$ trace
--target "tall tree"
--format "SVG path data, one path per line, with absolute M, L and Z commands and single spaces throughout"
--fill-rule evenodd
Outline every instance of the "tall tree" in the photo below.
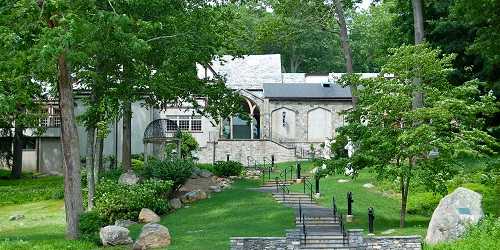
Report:
M 340 30 L 340 37 L 342 49 L 344 55 L 346 72 L 348 74 L 353 74 L 353 64 L 352 53 L 348 35 L 348 30 L 344 14 L 344 8 L 341 0 L 334 0 L 334 10 L 337 22 L 339 26 Z M 351 85 L 350 87 L 352 99 L 353 106 L 355 106 L 357 102 L 357 89 L 356 85 Z
M 446 181 L 452 178 L 458 163 L 457 159 L 465 154 L 479 156 L 495 154 L 499 143 L 484 130 L 485 118 L 498 110 L 495 104 L 495 97 L 490 93 L 481 96 L 478 89 L 479 83 L 475 80 L 456 87 L 451 85 L 446 79 L 453 57 L 449 55 L 442 56 L 440 51 L 431 49 L 425 43 L 414 46 L 405 46 L 392 50 L 392 54 L 382 72 L 394 74 L 394 78 L 379 77 L 374 79 L 349 79 L 361 85 L 358 105 L 345 115 L 349 124 L 339 130 L 340 137 L 351 138 L 356 150 L 350 159 L 341 155 L 328 163 L 332 170 L 342 171 L 348 162 L 357 170 L 365 167 L 373 167 L 380 177 L 399 181 L 400 185 L 401 202 L 400 225 L 404 226 L 407 200 L 411 184 L 418 178 L 430 191 L 447 193 Z M 413 109 L 412 101 L 416 90 L 423 92 L 427 98 L 422 108 Z M 417 75 L 421 80 L 421 85 L 410 84 Z

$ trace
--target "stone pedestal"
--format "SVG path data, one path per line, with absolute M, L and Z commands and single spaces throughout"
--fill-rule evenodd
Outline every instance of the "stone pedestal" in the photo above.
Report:
M 320 197 L 320 193 L 315 193 L 314 196 L 314 198 L 319 199 Z
M 298 184 L 303 183 L 303 179 L 296 179 L 296 183 Z
M 351 215 L 347 215 L 346 218 L 346 222 L 351 223 L 353 222 L 353 217 L 355 216 Z

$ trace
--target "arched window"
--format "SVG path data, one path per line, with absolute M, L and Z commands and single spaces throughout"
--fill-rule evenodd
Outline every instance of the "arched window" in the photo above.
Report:
M 251 121 L 249 121 L 243 117 L 245 116 L 238 115 L 226 120 L 222 123 L 221 134 L 223 139 L 260 139 L 260 111 L 256 104 L 250 100 L 247 99 L 242 103 L 244 112 L 247 114 Z

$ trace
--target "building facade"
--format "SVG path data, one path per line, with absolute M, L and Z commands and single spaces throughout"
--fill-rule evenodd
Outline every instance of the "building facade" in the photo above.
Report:
M 209 78 L 216 74 L 224 76 L 228 87 L 237 91 L 244 99 L 243 105 L 251 119 L 251 123 L 236 116 L 217 124 L 212 119 L 198 115 L 190 106 L 154 108 L 148 107 L 143 100 L 132 104 L 132 154 L 154 154 L 159 152 L 151 146 L 146 146 L 143 142 L 144 131 L 151 122 L 158 119 L 170 119 L 175 126 L 165 128 L 174 131 L 177 127 L 192 134 L 201 147 L 196 155 L 200 162 L 206 163 L 228 158 L 247 164 L 262 162 L 264 158 L 270 159 L 272 154 L 277 162 L 292 161 L 309 156 L 311 151 L 319 149 L 321 144 L 335 137 L 335 130 L 344 124 L 344 117 L 339 113 L 352 107 L 350 90 L 337 85 L 337 80 L 341 77 L 341 73 L 322 74 L 282 73 L 280 55 L 253 55 L 237 58 L 226 56 L 212 63 L 210 69 L 198 66 L 199 78 Z M 34 146 L 30 149 L 26 149 L 26 162 L 30 162 L 34 171 L 53 173 L 62 172 L 62 156 L 60 140 L 60 118 L 56 104 L 48 104 L 49 118 L 41 123 L 48 128 L 42 136 L 31 136 Z M 122 130 L 122 121 L 118 120 L 109 126 L 110 132 L 103 145 L 103 153 L 108 164 L 121 160 Z M 84 158 L 86 146 L 86 133 L 83 126 L 79 126 L 80 155 Z M 75 112 L 77 116 L 85 111 L 85 107 L 81 99 L 75 98 Z M 362 77 L 373 77 L 377 74 L 363 74 Z M 200 99 L 201 105 L 206 100 Z

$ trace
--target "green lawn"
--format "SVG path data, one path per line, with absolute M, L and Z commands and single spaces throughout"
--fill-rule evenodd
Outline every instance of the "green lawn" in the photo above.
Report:
M 162 217 L 161 223 L 169 228 L 172 238 L 172 245 L 167 249 L 228 249 L 230 236 L 283 236 L 285 229 L 294 227 L 294 217 L 293 210 L 283 207 L 274 201 L 269 194 L 262 193 L 246 190 L 250 187 L 255 187 L 260 184 L 254 181 L 240 180 L 235 183 L 231 189 L 220 193 L 214 194 L 212 198 L 194 203 L 190 207 L 181 209 L 171 214 Z M 0 249 L 14 249 L 18 250 L 31 249 L 98 249 L 96 245 L 82 241 L 64 241 L 64 230 L 65 226 L 64 213 L 64 205 L 62 200 L 47 200 L 38 202 L 31 202 L 20 204 L 0 206 Z M 9 221 L 8 217 L 17 213 L 24 214 L 26 218 L 19 221 Z M 140 225 L 131 228 L 133 239 L 138 236 L 140 229 Z

